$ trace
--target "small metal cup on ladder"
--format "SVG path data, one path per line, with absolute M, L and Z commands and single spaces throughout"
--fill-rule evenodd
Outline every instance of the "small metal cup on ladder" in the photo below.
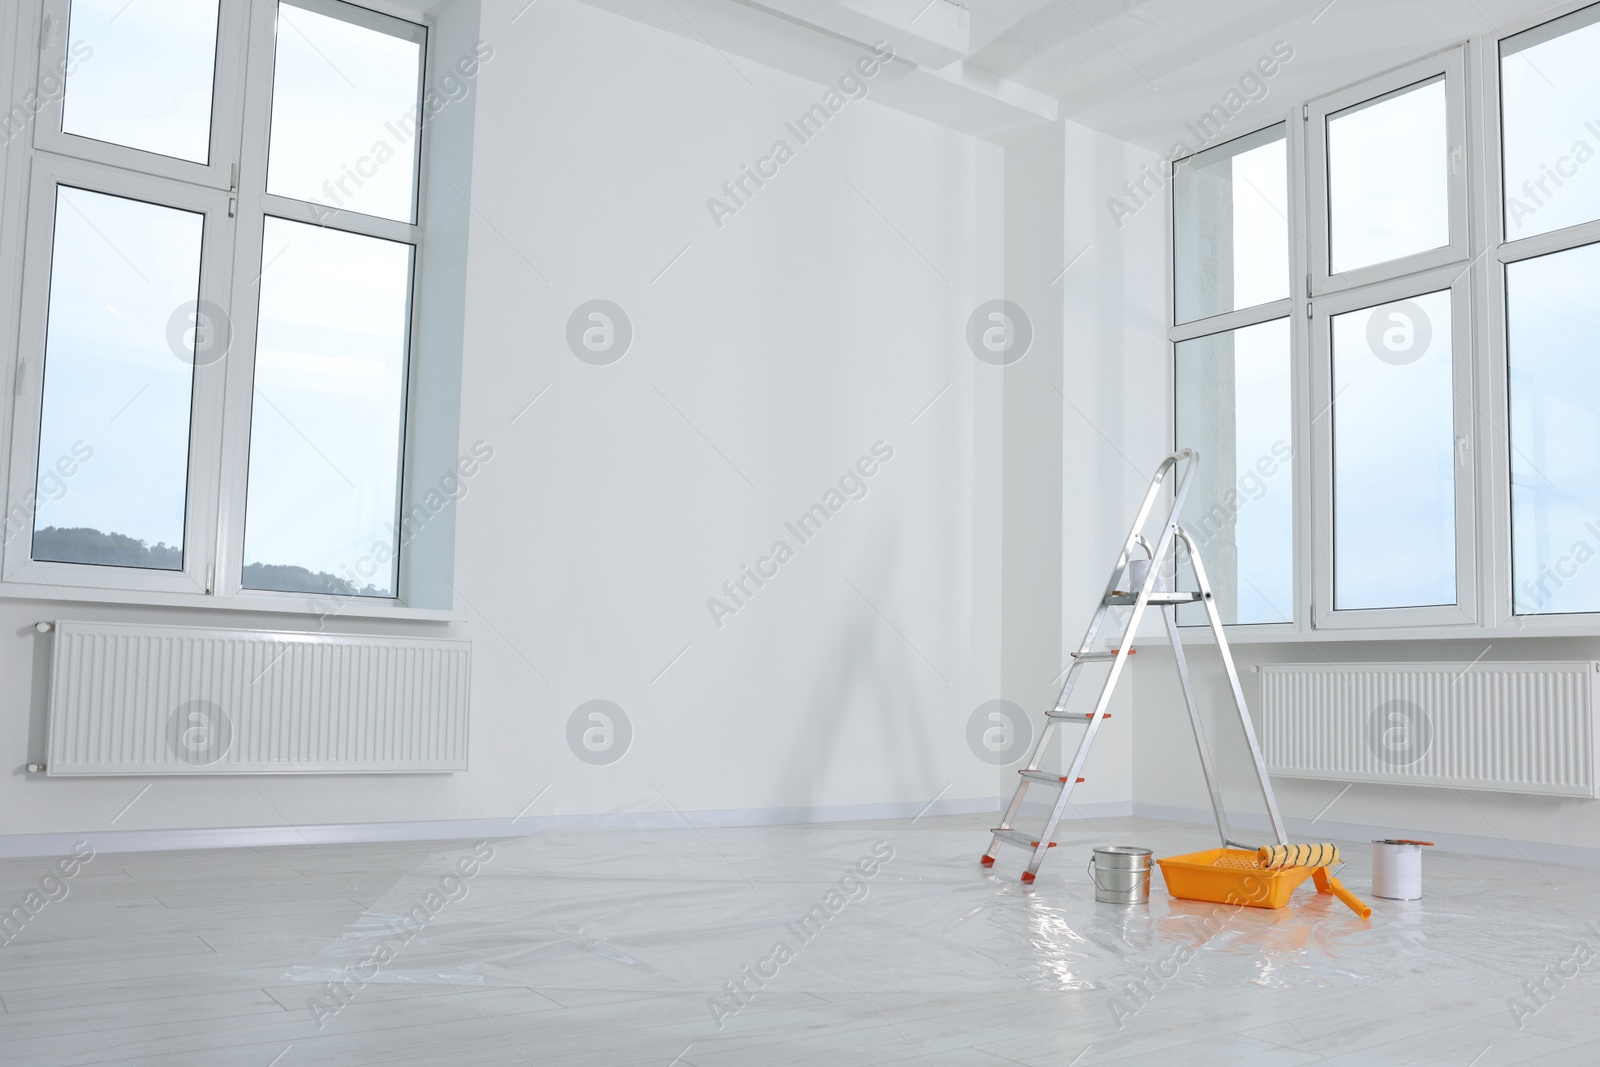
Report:
M 1101 599 L 1069 669 L 1054 708 L 1046 714 L 1045 724 L 1003 819 L 981 861 L 986 868 L 993 865 L 1002 843 L 1026 849 L 1031 855 L 1021 881 L 1032 884 L 1053 840 L 1054 831 L 1068 806 L 1095 737 L 1104 719 L 1117 683 L 1134 650 L 1131 646 L 1147 607 L 1157 607 L 1166 627 L 1223 847 L 1254 849 L 1233 841 L 1184 654 L 1177 618 L 1178 606 L 1195 602 L 1203 605 L 1230 685 L 1232 696 L 1277 843 L 1286 845 L 1287 839 L 1213 593 L 1195 540 L 1178 522 L 1199 465 L 1199 455 L 1194 449 L 1181 449 L 1165 459 L 1155 473 Z M 1070 766 L 1063 776 L 1039 770 L 1055 730 L 1069 721 L 1086 727 Z M 1036 836 L 1013 827 L 1029 787 L 1035 784 L 1060 790 L 1045 826 Z M 1111 669 L 1092 711 L 1069 713 L 1066 707 L 1084 665 L 1109 661 Z M 1161 563 L 1182 541 L 1198 588 L 1186 592 L 1160 589 Z M 1153 547 L 1143 533 L 1165 483 L 1182 465 L 1170 510 Z M 1110 607 L 1132 606 L 1115 650 L 1096 649 L 1094 645 Z M 1146 559 L 1134 557 L 1137 549 Z

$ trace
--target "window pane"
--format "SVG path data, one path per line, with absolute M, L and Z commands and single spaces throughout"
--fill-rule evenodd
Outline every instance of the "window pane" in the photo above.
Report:
M 1501 83 L 1507 238 L 1512 240 L 1543 233 L 1600 218 L 1600 167 L 1592 163 L 1600 144 L 1600 72 L 1594 60 L 1600 53 L 1600 6 L 1593 6 L 1502 42 Z
M 397 551 L 396 522 L 399 496 L 412 257 L 412 246 L 268 217 L 266 222 L 251 437 L 243 583 L 248 588 L 395 596 Z
M 1175 274 L 1176 322 L 1184 323 L 1289 297 L 1287 164 L 1284 128 L 1280 125 L 1200 153 L 1178 164 L 1175 175 Z
M 1446 83 L 1442 76 L 1329 116 L 1327 124 L 1330 231 L 1330 271 L 1337 274 L 1449 245 L 1449 156 Z
M 1452 604 L 1456 603 L 1455 464 L 1451 295 L 1448 290 L 1333 317 L 1334 552 L 1335 608 L 1342 610 Z
M 33 559 L 178 570 L 182 568 L 194 334 L 187 326 L 198 297 L 203 217 L 197 213 L 61 186 L 58 191 L 50 286 L 33 547 Z
M 369 24 L 357 24 L 326 13 L 345 10 L 344 5 L 323 2 L 301 6 L 282 3 L 279 8 L 268 177 L 268 193 L 405 222 L 413 220 L 422 48 L 421 28 L 349 9 L 351 14 Z M 407 37 L 373 28 L 390 25 Z
M 1600 611 L 1600 479 L 1600 361 L 1600 294 L 1593 281 L 1600 276 L 1600 246 L 1592 245 L 1507 265 L 1510 386 L 1514 605 L 1517 614 Z
M 1194 447 L 1201 456 L 1199 475 L 1185 509 L 1184 526 L 1198 542 L 1224 623 L 1291 622 L 1293 601 L 1293 506 L 1291 356 L 1290 320 L 1285 318 L 1177 344 L 1177 439 L 1180 447 Z M 1204 609 L 1195 604 L 1181 610 L 1185 624 L 1204 621 Z
M 121 0 L 72 0 L 70 8 L 69 60 L 76 60 L 66 81 L 62 123 L 64 132 L 202 164 L 208 163 L 219 0 L 162 0 L 158 3 Z

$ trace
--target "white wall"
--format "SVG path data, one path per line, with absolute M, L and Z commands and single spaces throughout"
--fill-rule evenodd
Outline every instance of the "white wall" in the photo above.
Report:
M 694 809 L 835 805 L 988 796 L 993 788 L 964 746 L 965 715 L 996 688 L 995 598 L 990 579 L 973 567 L 998 536 L 980 436 L 994 433 L 997 392 L 963 344 L 966 309 L 997 281 L 999 234 L 977 228 L 976 205 L 999 188 L 996 149 L 864 102 L 850 103 L 814 141 L 801 146 L 783 125 L 822 97 L 818 86 L 571 2 L 542 2 L 504 33 L 504 52 L 484 74 L 473 200 L 496 230 L 475 230 L 462 438 L 494 440 L 498 457 L 460 513 L 460 585 L 479 644 L 475 735 L 492 741 L 474 752 L 476 780 L 515 787 L 496 798 L 511 813 L 545 781 L 557 781 L 540 810 L 590 812 L 637 806 Z M 595 697 L 617 701 L 635 722 L 634 750 L 614 767 L 591 769 L 574 761 L 560 735 L 571 709 Z M 561 331 L 573 307 L 597 296 L 621 304 L 635 324 L 632 350 L 615 366 L 589 367 L 568 352 Z M 783 530 L 880 439 L 895 455 L 812 543 L 802 546 Z M 736 615 L 715 626 L 705 602 L 781 537 L 798 555 Z M 718 230 L 705 201 L 781 137 L 797 156 Z M 510 419 L 546 385 L 550 391 L 512 426 Z
M 471 772 L 451 776 L 153 779 L 57 780 L 24 775 L 19 764 L 43 736 L 43 655 L 29 625 L 41 616 L 296 628 L 301 619 L 0 601 L 0 699 L 9 710 L 0 733 L 15 770 L 0 780 L 7 834 L 511 818 L 549 786 L 529 815 L 830 807 L 835 815 L 867 805 L 993 804 L 997 775 L 968 751 L 966 721 L 977 704 L 999 696 L 1000 371 L 975 361 L 963 338 L 970 310 L 1003 290 L 1003 149 L 870 102 L 852 102 L 719 231 L 705 200 L 787 134 L 783 124 L 823 97 L 820 86 L 570 0 L 542 0 L 511 23 L 522 3 L 485 4 L 481 34 L 497 51 L 478 75 L 461 443 L 488 442 L 495 452 L 458 507 L 455 584 L 464 625 L 338 622 L 335 630 L 463 635 L 474 642 Z M 631 350 L 610 367 L 581 363 L 565 343 L 566 320 L 579 303 L 601 297 L 624 307 L 634 327 Z M 581 702 L 615 700 L 632 719 L 633 747 L 616 765 L 591 767 L 568 751 L 567 718 Z M 812 543 L 801 546 L 783 529 L 880 440 L 894 455 Z M 705 602 L 781 537 L 798 551 L 776 577 L 718 629 Z
M 1152 266 L 1165 260 L 1164 218 L 1158 204 L 1118 223 L 1104 205 L 1107 192 L 1154 160 L 1153 154 L 1069 121 L 1066 125 L 1065 243 L 1063 265 L 1072 264 L 1057 284 L 1063 293 L 1065 320 L 1062 389 L 1062 462 L 1063 482 L 1061 636 L 1068 651 L 1077 647 L 1104 588 L 1151 474 L 1170 449 L 1170 430 L 1162 414 L 1170 402 L 1166 371 L 1165 288 Z M 1139 670 L 1124 672 L 1111 706 L 1113 719 L 1100 727 L 1079 795 L 1086 803 L 1133 799 L 1135 738 L 1143 703 L 1138 692 Z M 1089 710 L 1110 668 L 1095 664 L 1084 669 L 1073 698 L 1075 708 Z M 1113 609 L 1101 630 L 1099 645 L 1120 635 L 1127 609 Z M 1066 732 L 1067 758 L 1080 735 L 1074 728 Z

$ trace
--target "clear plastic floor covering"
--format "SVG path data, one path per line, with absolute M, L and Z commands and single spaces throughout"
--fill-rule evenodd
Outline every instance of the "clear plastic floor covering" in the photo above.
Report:
M 1148 906 L 1097 905 L 1086 867 L 1092 847 L 1105 843 L 1146 846 L 1162 857 L 1216 846 L 1203 828 L 1131 819 L 1065 825 L 1035 888 L 1018 882 L 1025 855 L 1006 847 L 992 873 L 979 867 L 988 820 L 963 817 L 877 824 L 599 833 L 578 827 L 440 852 L 412 870 L 342 934 L 312 944 L 282 977 L 326 992 L 336 982 L 352 997 L 371 987 L 433 984 L 458 988 L 600 991 L 618 994 L 614 1056 L 602 1026 L 589 1053 L 554 1046 L 538 1063 L 632 1062 L 683 1063 L 1097 1063 L 1156 1049 L 1207 1048 L 1233 1062 L 1453 1063 L 1480 1067 L 1522 1060 L 1600 1063 L 1600 1008 L 1600 960 L 1574 960 L 1581 944 L 1600 950 L 1600 872 L 1445 854 L 1426 855 L 1423 901 L 1391 902 L 1371 898 L 1368 845 L 1346 841 L 1342 881 L 1375 909 L 1368 921 L 1306 883 L 1288 908 L 1275 911 L 1170 899 L 1156 870 Z M 833 1015 L 866 1026 L 875 1013 L 904 1039 L 876 1050 L 811 1046 Z M 657 1057 L 627 1007 L 630 997 L 673 997 L 675 1016 L 662 1024 Z M 794 1005 L 796 994 L 819 1009 L 772 1033 L 771 1005 Z M 953 1032 L 944 1043 L 917 1036 L 943 1019 Z M 895 1005 L 922 1004 L 921 1022 L 896 1020 Z

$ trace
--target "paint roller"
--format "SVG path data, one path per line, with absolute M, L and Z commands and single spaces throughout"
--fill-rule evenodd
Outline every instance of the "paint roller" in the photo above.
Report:
M 1275 870 L 1291 867 L 1309 867 L 1320 868 L 1334 865 L 1339 862 L 1339 852 L 1337 846 L 1327 843 L 1317 844 L 1291 844 L 1272 846 L 1262 846 L 1258 851 L 1258 857 L 1263 869 Z
M 1340 862 L 1338 848 L 1330 843 L 1263 846 L 1258 850 L 1258 859 L 1264 869 L 1277 870 L 1292 867 L 1315 868 L 1313 875 L 1318 892 L 1333 894 L 1364 920 L 1371 917 L 1371 908 L 1344 887 L 1337 878 L 1328 873 L 1328 868 Z

